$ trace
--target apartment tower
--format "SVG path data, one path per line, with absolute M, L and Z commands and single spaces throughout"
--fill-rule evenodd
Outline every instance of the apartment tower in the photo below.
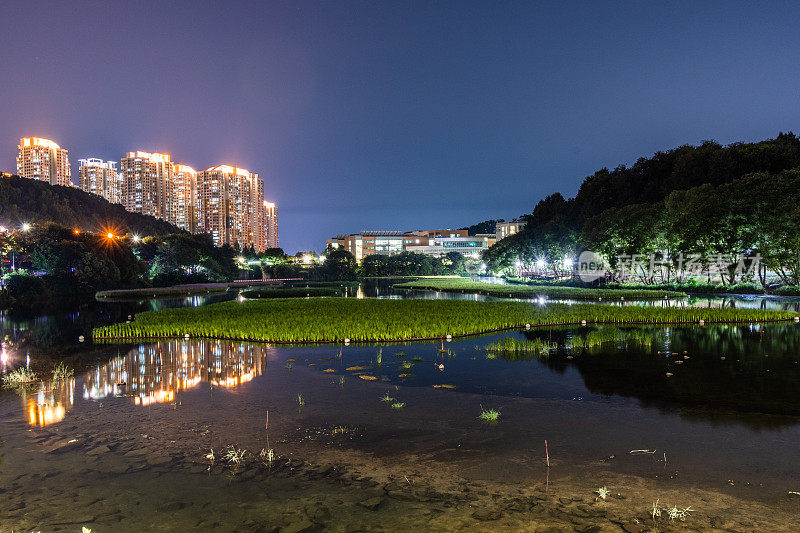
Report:
M 173 200 L 168 220 L 180 228 L 193 233 L 197 231 L 197 173 L 193 168 L 186 165 L 178 164 L 174 164 L 172 170 L 172 187 L 173 191 L 172 198 Z
M 264 229 L 264 244 L 265 248 L 279 248 L 278 229 L 278 223 L 277 208 L 276 203 L 264 201 L 262 209 L 262 226 Z
M 168 154 L 153 153 L 138 151 L 127 153 L 126 157 L 121 160 L 120 169 L 123 179 L 123 204 L 126 210 L 167 220 L 171 219 L 171 210 L 174 202 L 173 193 L 172 173 L 173 167 Z
M 218 165 L 197 173 L 197 191 L 199 211 L 197 232 L 210 234 L 215 245 L 234 244 L 238 243 L 240 247 L 253 245 L 257 251 L 263 251 L 265 243 L 265 231 L 263 223 L 263 182 L 257 174 L 244 169 L 227 165 Z
M 40 138 L 31 137 L 29 138 L 21 138 L 18 148 L 18 153 L 16 162 L 18 175 L 25 178 L 34 179 L 47 182 L 52 185 L 74 186 L 71 177 L 71 170 L 68 157 L 68 151 L 51 140 Z
M 101 196 L 112 203 L 122 203 L 122 184 L 116 168 L 116 161 L 105 161 L 97 158 L 79 159 L 79 186 L 83 191 Z

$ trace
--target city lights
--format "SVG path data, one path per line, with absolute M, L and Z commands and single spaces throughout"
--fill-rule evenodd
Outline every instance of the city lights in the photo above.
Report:
M 31 227 L 32 228 L 31 224 L 27 223 L 23 223 L 21 226 L 21 231 L 26 232 L 30 231 Z
M 135 233 L 132 237 L 132 241 L 135 243 L 136 243 L 140 242 L 141 238 L 137 235 Z

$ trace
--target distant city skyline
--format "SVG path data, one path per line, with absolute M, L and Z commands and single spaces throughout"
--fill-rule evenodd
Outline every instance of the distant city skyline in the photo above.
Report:
M 243 168 L 226 165 L 216 165 L 199 172 L 190 166 L 173 161 L 170 154 L 139 151 L 129 151 L 119 161 L 120 167 L 117 173 L 115 161 L 96 158 L 79 159 L 78 182 L 71 180 L 69 150 L 50 139 L 35 137 L 23 137 L 18 142 L 15 172 L 21 177 L 57 185 L 79 188 L 85 192 L 97 195 L 112 203 L 121 204 L 127 211 L 160 219 L 188 232 L 209 234 L 215 245 L 238 245 L 242 247 L 254 247 L 256 253 L 279 247 L 277 204 L 264 199 L 264 184 L 258 174 Z
M 511 219 L 530 212 L 538 201 L 554 191 L 573 197 L 583 179 L 598 169 L 632 163 L 655 152 L 710 139 L 723 143 L 756 141 L 800 129 L 800 66 L 791 53 L 800 43 L 794 22 L 800 18 L 800 4 L 787 4 L 772 10 L 747 2 L 660 3 L 406 2 L 235 2 L 224 6 L 198 2 L 140 3 L 5 3 L 0 21 L 0 70 L 5 74 L 0 117 L 0 170 L 14 171 L 14 145 L 22 135 L 55 139 L 70 150 L 74 181 L 79 158 L 117 159 L 131 148 L 173 155 L 197 169 L 223 163 L 256 170 L 281 213 L 281 243 L 288 251 L 316 249 L 334 232 L 435 227 L 462 227 L 488 219 Z

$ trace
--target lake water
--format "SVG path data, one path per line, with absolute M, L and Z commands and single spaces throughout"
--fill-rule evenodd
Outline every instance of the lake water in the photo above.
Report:
M 125 320 L 128 315 L 159 306 L 198 305 L 233 296 L 94 304 L 74 313 L 46 316 L 0 315 L 4 339 L 0 372 L 26 365 L 45 377 L 59 360 L 76 369 L 75 376 L 24 390 L 0 392 L 0 530 L 80 531 L 82 525 L 97 531 L 250 531 L 481 530 L 624 531 L 671 530 L 795 531 L 800 510 L 800 479 L 800 325 L 790 324 L 660 328 L 594 328 L 542 329 L 460 339 L 449 343 L 276 347 L 265 344 L 194 340 L 122 345 L 78 342 L 96 324 Z M 514 357 L 486 349 L 507 336 L 542 340 L 550 346 L 546 356 Z M 733 304 L 795 309 L 795 300 L 742 298 Z M 361 296 L 398 296 L 386 287 L 362 287 Z M 483 423 L 477 416 L 489 408 L 501 412 L 498 424 Z M 696 305 L 730 305 L 730 297 L 693 300 Z M 438 297 L 435 293 L 413 292 L 411 297 Z M 653 517 L 654 501 L 662 515 Z

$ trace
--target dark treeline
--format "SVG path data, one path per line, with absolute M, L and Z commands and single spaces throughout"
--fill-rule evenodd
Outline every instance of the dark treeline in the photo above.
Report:
M 792 133 L 781 134 L 774 139 L 755 143 L 738 143 L 725 146 L 709 141 L 697 146 L 684 146 L 637 161 L 631 168 L 621 166 L 611 171 L 604 168 L 586 179 L 575 197 L 568 200 L 556 193 L 539 202 L 531 214 L 524 217 L 529 224 L 523 231 L 500 242 L 486 252 L 485 258 L 493 271 L 511 267 L 517 259 L 530 264 L 541 258 L 554 262 L 590 250 L 603 253 L 613 265 L 615 256 L 654 253 L 677 260 L 680 254 L 700 256 L 702 265 L 710 266 L 719 254 L 761 255 L 764 267 L 779 274 L 785 284 L 798 284 L 800 241 L 797 230 L 800 176 L 800 140 Z M 640 279 L 644 282 L 682 281 L 680 269 L 668 266 L 658 279 Z M 741 281 L 730 271 L 721 273 L 723 283 Z M 753 274 L 763 281 L 764 268 Z
M 157 237 L 148 237 L 136 243 L 129 235 L 115 235 L 110 238 L 107 234 L 80 231 L 52 223 L 34 224 L 29 230 L 0 234 L 0 256 L 5 286 L 0 296 L 3 306 L 47 303 L 54 299 L 78 299 L 93 295 L 98 290 L 170 285 L 183 283 L 229 281 L 236 278 L 240 267 L 236 259 L 244 252 L 229 246 L 215 247 L 209 236 L 178 233 Z
M 460 274 L 475 272 L 479 261 L 467 259 L 459 252 L 451 252 L 440 258 L 418 253 L 404 252 L 393 255 L 370 255 L 363 258 L 360 264 L 356 263 L 355 256 L 343 249 L 336 250 L 328 249 L 325 253 L 325 260 L 319 264 L 305 265 L 274 257 L 262 262 L 262 268 L 268 277 L 278 279 L 299 277 L 312 280 L 329 281 L 355 280 L 366 277 L 416 276 Z
M 178 228 L 154 217 L 127 212 L 121 204 L 113 204 L 98 196 L 83 191 L 75 187 L 53 186 L 45 182 L 13 176 L 0 178 L 0 225 L 12 228 L 18 227 L 24 223 L 37 223 L 52 222 L 71 228 L 77 228 L 83 231 L 100 232 L 112 231 L 117 234 L 131 233 L 143 236 L 152 235 L 163 235 L 183 232 Z

